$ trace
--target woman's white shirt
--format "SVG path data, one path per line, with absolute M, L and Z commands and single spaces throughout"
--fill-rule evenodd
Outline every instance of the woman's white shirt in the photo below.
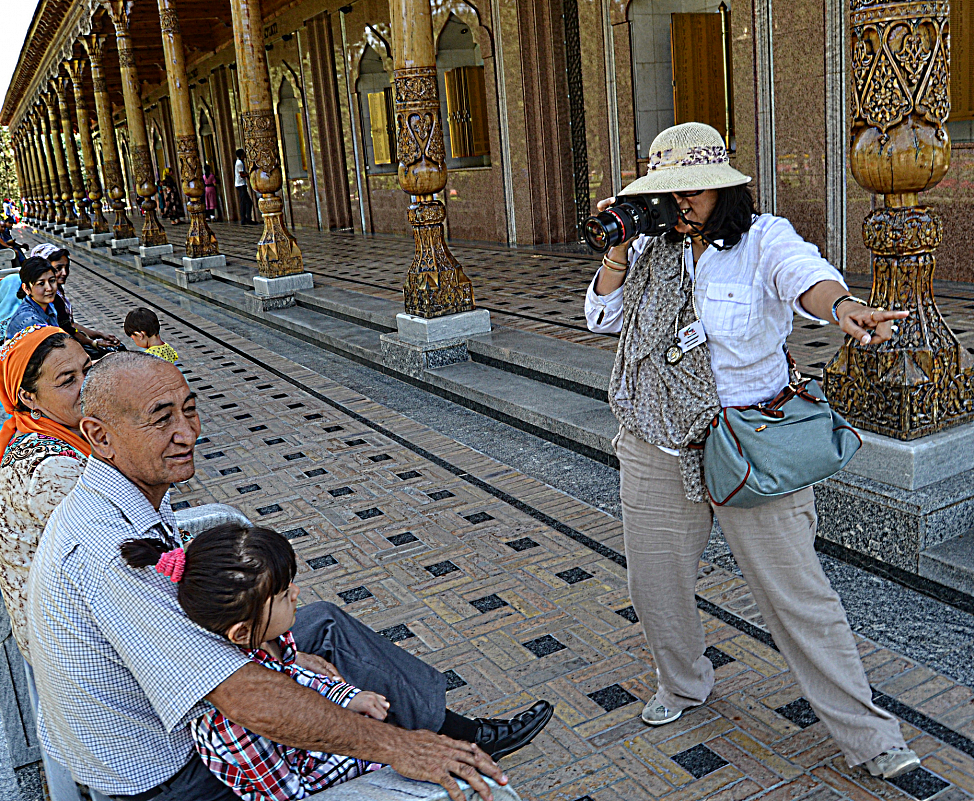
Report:
M 846 285 L 841 274 L 821 256 L 816 246 L 803 240 L 786 219 L 766 214 L 757 217 L 750 229 L 733 248 L 722 252 L 711 246 L 702 254 L 694 268 L 691 248 L 684 250 L 685 266 L 689 277 L 694 278 L 694 298 L 707 338 L 718 395 L 722 406 L 747 405 L 769 400 L 788 383 L 788 371 L 782 348 L 792 329 L 794 311 L 812 320 L 817 319 L 802 308 L 798 298 L 818 282 L 830 280 Z M 618 333 L 622 329 L 623 287 L 605 296 L 596 295 L 595 288 L 598 273 L 587 290 L 585 310 L 589 330 L 598 333 Z M 640 236 L 629 250 L 629 265 L 633 265 L 649 242 L 650 237 Z

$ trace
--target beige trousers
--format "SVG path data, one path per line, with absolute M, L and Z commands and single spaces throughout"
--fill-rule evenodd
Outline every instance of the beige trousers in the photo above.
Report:
M 905 746 L 897 719 L 871 702 L 871 691 L 841 602 L 825 575 L 813 547 L 817 521 L 813 491 L 809 488 L 751 509 L 718 507 L 686 500 L 677 458 L 649 445 L 623 428 L 614 443 L 620 465 L 621 497 L 631 599 L 652 651 L 658 672 L 657 700 L 672 711 L 704 703 L 714 684 L 713 666 L 705 655 L 705 638 L 694 595 L 699 560 L 708 542 L 715 514 L 766 624 L 816 714 L 825 723 L 850 765 L 857 765 L 889 749 Z

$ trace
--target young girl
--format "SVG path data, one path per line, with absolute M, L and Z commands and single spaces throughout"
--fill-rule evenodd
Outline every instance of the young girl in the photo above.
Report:
M 299 654 L 291 633 L 299 590 L 293 582 L 296 572 L 295 554 L 289 542 L 280 534 L 265 528 L 225 524 L 202 533 L 185 547 L 171 550 L 159 539 L 128 540 L 120 548 L 127 565 L 137 568 L 155 565 L 157 571 L 178 583 L 178 601 L 190 620 L 241 647 L 250 658 L 270 669 L 282 672 L 344 708 L 384 721 L 390 704 L 382 695 L 360 690 L 338 678 L 322 676 L 300 661 L 308 655 Z M 273 742 L 250 731 L 212 709 L 190 725 L 197 750 L 211 771 L 245 801 L 300 799 L 338 783 L 351 779 L 383 765 L 339 755 L 307 751 Z

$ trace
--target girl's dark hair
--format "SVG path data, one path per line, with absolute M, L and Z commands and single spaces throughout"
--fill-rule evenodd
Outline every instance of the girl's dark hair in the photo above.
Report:
M 266 627 L 264 608 L 267 601 L 286 590 L 296 574 L 296 561 L 293 549 L 286 538 L 270 529 L 259 527 L 246 527 L 236 523 L 228 523 L 217 526 L 198 535 L 185 547 L 185 568 L 178 586 L 178 602 L 189 618 L 199 626 L 224 637 L 235 624 L 245 622 L 250 624 L 250 648 L 257 648 L 261 644 Z M 129 566 L 137 568 L 155 565 L 169 547 L 160 539 L 132 539 L 120 545 L 123 558 Z M 272 605 L 268 612 L 268 619 L 273 610 Z
M 47 258 L 48 261 L 52 263 L 66 257 L 69 261 L 66 269 L 69 276 L 70 272 L 70 253 L 68 249 L 62 248 L 51 253 Z
M 723 240 L 723 247 L 727 248 L 735 246 L 750 228 L 757 213 L 754 204 L 753 196 L 747 184 L 719 189 L 716 203 L 702 231 L 703 235 L 710 240 Z M 684 235 L 671 230 L 665 236 L 668 242 L 680 242 Z
M 26 284 L 29 287 L 36 283 L 44 273 L 55 271 L 51 264 L 46 258 L 36 256 L 27 259 L 20 267 L 19 276 L 22 284 Z M 17 297 L 23 299 L 26 295 L 21 287 L 17 292 Z
M 60 332 L 44 339 L 35 349 L 28 362 L 19 388 L 31 394 L 36 394 L 38 387 L 38 382 L 43 365 L 49 354 L 55 350 L 63 349 L 67 341 L 70 337 L 68 333 Z M 19 399 L 19 391 L 16 410 L 25 413 L 30 411 Z

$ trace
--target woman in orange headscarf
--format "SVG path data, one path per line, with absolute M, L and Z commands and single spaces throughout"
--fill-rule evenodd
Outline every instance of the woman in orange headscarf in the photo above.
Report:
M 0 400 L 7 415 L 0 434 L 0 587 L 18 645 L 25 660 L 32 705 L 37 708 L 29 651 L 26 585 L 32 559 L 50 514 L 79 480 L 91 448 L 79 433 L 81 384 L 92 363 L 78 342 L 59 328 L 34 326 L 21 331 L 0 347 Z M 44 753 L 44 765 L 53 801 L 80 801 L 80 795 L 68 770 Z

